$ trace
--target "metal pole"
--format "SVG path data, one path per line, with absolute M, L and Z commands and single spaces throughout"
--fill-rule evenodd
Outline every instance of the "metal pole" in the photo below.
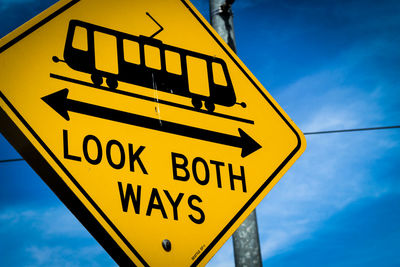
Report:
M 235 262 L 235 267 L 257 267 L 262 265 L 260 246 L 258 228 L 257 224 L 256 211 L 254 210 L 242 224 L 233 235 L 233 242 Z M 231 48 L 236 54 L 236 45 L 233 24 L 233 16 L 231 6 L 235 0 L 210 0 L 210 18 L 211 24 L 217 32 Z
M 232 50 L 236 53 L 236 45 L 234 32 L 233 25 L 233 16 L 231 6 L 235 0 L 210 0 L 210 20 L 213 27 L 226 43 L 229 45 Z

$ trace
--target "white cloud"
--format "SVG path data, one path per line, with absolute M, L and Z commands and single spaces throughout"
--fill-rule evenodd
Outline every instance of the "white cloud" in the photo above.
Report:
M 0 230 L 2 238 L 5 238 L 11 244 L 6 244 L 10 252 L 6 255 L 2 255 L 2 259 L 0 263 L 12 262 L 21 266 L 115 266 L 115 264 L 100 245 L 96 242 L 84 228 L 65 207 L 61 206 L 51 207 L 30 207 L 18 206 L 0 210 Z M 5 248 L 0 242 L 0 247 Z M 20 255 L 24 255 L 22 259 Z
M 26 252 L 33 260 L 29 266 L 84 266 L 86 261 L 92 266 L 101 266 L 105 265 L 101 262 L 96 263 L 94 260 L 86 260 L 89 259 L 93 259 L 97 256 L 104 253 L 104 251 L 101 247 L 97 246 L 85 246 L 77 250 L 68 248 L 61 246 L 56 246 L 52 247 L 46 246 L 33 246 L 26 248 Z
M 374 177 L 376 170 L 369 164 L 385 157 L 394 148 L 399 146 L 399 141 L 392 138 L 379 138 L 373 133 L 346 133 L 314 136 L 307 136 L 307 148 L 304 154 L 287 173 L 278 184 L 257 208 L 263 260 L 284 252 L 299 242 L 310 238 L 314 232 L 318 230 L 322 223 L 351 203 L 365 197 L 378 197 L 394 189 L 380 182 Z M 351 49 L 343 53 L 336 63 L 336 67 L 327 66 L 327 70 L 323 70 L 300 79 L 282 89 L 277 99 L 300 127 L 304 132 L 315 131 L 380 126 L 373 123 L 383 121 L 385 117 L 381 103 L 388 96 L 388 89 L 379 84 L 367 89 L 360 87 L 365 83 L 358 84 L 349 77 L 361 66 L 370 55 L 366 51 L 374 51 L 375 43 L 371 43 L 361 50 Z M 289 107 L 288 111 L 285 106 Z
M 46 237 L 65 236 L 72 237 L 87 236 L 87 232 L 74 216 L 63 206 L 56 206 L 58 207 L 42 208 L 13 207 L 2 211 L 0 214 L 0 224 L 14 225 L 28 223 Z
M 30 247 L 26 249 L 27 252 L 31 254 L 32 258 L 36 261 L 35 264 L 36 265 L 43 265 L 49 259 L 53 256 L 57 254 L 56 251 L 60 249 L 56 248 L 43 247 L 39 248 L 35 246 L 34 247 Z
M 231 267 L 235 265 L 234 261 L 233 248 L 232 238 L 229 238 L 227 241 L 208 263 L 207 266 L 210 267 Z
M 38 222 L 37 226 L 44 234 L 49 235 L 58 235 L 75 237 L 78 236 L 85 236 L 87 235 L 86 231 L 77 219 L 64 207 L 61 206 L 59 207 L 52 208 L 45 211 L 41 214 L 41 218 Z
M 266 259 L 275 255 L 283 251 L 289 246 L 293 244 L 293 239 L 306 239 L 309 235 L 308 222 L 303 225 L 301 220 L 296 222 L 289 225 L 282 225 L 281 229 L 272 229 L 265 231 L 266 238 L 261 240 L 261 247 L 263 259 Z
M 376 197 L 387 192 L 387 188 L 379 186 L 373 180 L 369 169 L 364 166 L 359 170 L 352 165 L 358 165 L 361 160 L 355 159 L 360 145 L 352 146 L 357 142 L 351 141 L 344 142 L 338 137 L 333 137 L 330 142 L 325 140 L 308 140 L 309 147 L 307 152 L 284 177 L 258 207 L 258 220 L 263 260 L 288 250 L 298 242 L 309 238 L 318 229 L 322 222 L 341 210 L 352 202 L 364 197 Z
M 399 147 L 400 141 L 382 133 L 364 132 L 338 134 L 307 136 L 307 148 L 304 154 L 295 164 L 257 208 L 258 221 L 262 252 L 264 260 L 289 250 L 299 242 L 309 239 L 324 222 L 353 202 L 363 198 L 380 196 L 397 189 L 389 186 L 376 178 L 376 171 L 371 164 L 387 156 L 393 148 Z M 388 88 L 384 80 L 369 71 L 362 73 L 363 64 L 376 53 L 379 53 L 380 42 L 370 42 L 361 49 L 354 47 L 342 52 L 335 62 L 328 63 L 326 68 L 296 81 L 281 88 L 277 100 L 300 127 L 303 131 L 315 131 L 379 126 L 387 118 L 383 104 L 393 88 Z M 224 258 L 219 251 L 220 266 L 223 266 Z M 377 82 L 371 85 L 365 82 L 370 78 Z M 353 79 L 353 75 L 360 75 Z

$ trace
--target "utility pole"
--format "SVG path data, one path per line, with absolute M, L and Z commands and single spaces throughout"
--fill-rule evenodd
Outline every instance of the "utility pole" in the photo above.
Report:
M 262 266 L 261 254 L 257 221 L 255 209 L 242 224 L 233 235 L 233 241 L 235 264 L 236 267 L 257 267 Z M 213 27 L 222 38 L 236 54 L 236 45 L 233 24 L 233 14 L 231 8 L 234 0 L 210 0 L 210 20 Z

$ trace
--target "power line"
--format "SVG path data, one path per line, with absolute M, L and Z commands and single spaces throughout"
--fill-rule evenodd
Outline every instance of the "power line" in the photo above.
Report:
M 350 129 L 334 130 L 322 131 L 310 132 L 306 132 L 302 134 L 306 135 L 311 135 L 324 134 L 339 133 L 348 132 L 367 131 L 378 130 L 393 129 L 400 128 L 400 125 L 397 125 L 393 126 L 376 127 L 364 128 L 358 128 Z M 0 160 L 0 164 L 2 163 L 15 162 L 20 161 L 24 161 L 24 159 L 22 158 L 14 158 L 16 159 L 12 159 Z
M 22 158 L 15 158 L 17 159 L 12 159 L 0 160 L 0 163 L 17 162 L 15 161 L 24 161 L 24 159 Z
M 378 130 L 391 129 L 400 128 L 400 125 L 396 125 L 398 126 L 391 126 L 379 127 L 361 128 L 350 129 L 334 130 L 323 131 L 309 132 L 305 132 L 304 135 L 309 135 L 324 134 L 337 133 L 350 132 L 365 131 Z

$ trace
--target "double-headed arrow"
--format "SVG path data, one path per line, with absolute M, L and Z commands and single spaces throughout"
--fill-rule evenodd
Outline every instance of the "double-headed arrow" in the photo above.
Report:
M 245 157 L 262 147 L 247 134 L 242 129 L 238 128 L 239 136 L 234 136 L 217 132 L 189 126 L 166 121 L 161 121 L 162 123 L 157 119 L 152 118 L 126 112 L 99 106 L 74 100 L 68 99 L 68 89 L 64 89 L 43 97 L 42 100 L 46 103 L 65 119 L 70 120 L 68 112 L 69 111 L 109 120 L 122 123 L 150 129 L 159 131 L 197 139 L 230 146 L 240 148 L 242 149 L 241 156 Z

